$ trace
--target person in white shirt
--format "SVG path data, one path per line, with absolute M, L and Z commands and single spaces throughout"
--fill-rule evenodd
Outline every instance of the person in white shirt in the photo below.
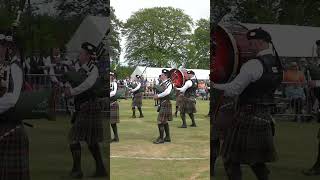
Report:
M 76 87 L 66 88 L 64 93 L 67 97 L 74 96 L 75 98 L 75 108 L 74 121 L 69 134 L 70 148 L 73 158 L 73 167 L 70 174 L 72 178 L 80 178 L 84 176 L 81 169 L 81 146 L 80 142 L 86 142 L 90 151 L 96 162 L 96 171 L 93 177 L 104 177 L 108 175 L 103 162 L 99 144 L 104 141 L 104 129 L 101 112 L 102 112 L 102 108 L 98 99 L 95 95 L 92 90 L 93 85 L 95 84 L 99 76 L 98 68 L 93 61 L 93 57 L 95 54 L 95 46 L 90 43 L 86 42 L 82 44 L 79 59 L 80 69 L 77 71 L 88 77 L 80 84 Z
M 283 73 L 282 63 L 277 55 L 275 56 L 270 48 L 272 42 L 270 34 L 262 29 L 260 28 L 248 31 L 247 36 L 250 44 L 257 53 L 256 58 L 248 61 L 241 66 L 240 72 L 231 82 L 224 84 L 213 84 L 213 88 L 223 91 L 225 96 L 230 97 L 237 97 L 237 113 L 235 114 L 233 122 L 235 122 L 226 135 L 222 149 L 222 154 L 227 174 L 230 180 L 238 180 L 242 179 L 241 170 L 241 164 L 245 164 L 249 165 L 259 180 L 268 180 L 270 172 L 265 163 L 276 161 L 277 155 L 273 139 L 274 133 L 274 124 L 270 112 L 274 104 L 274 92 L 281 84 Z
M 182 120 L 182 124 L 180 128 L 187 128 L 186 119 L 186 114 L 188 114 L 192 122 L 191 127 L 196 127 L 195 119 L 194 114 L 195 113 L 197 112 L 196 107 L 196 91 L 198 87 L 198 81 L 195 76 L 195 74 L 193 71 L 189 71 L 187 72 L 189 80 L 187 80 L 182 88 L 175 88 L 182 93 L 183 93 L 183 96 L 182 101 L 180 105 L 180 115 Z
M 303 171 L 304 174 L 308 176 L 316 175 L 320 175 L 320 128 L 319 128 L 317 137 L 318 139 L 318 149 L 317 158 L 314 164 L 310 169 L 306 170 Z M 320 80 L 313 80 L 308 82 L 311 87 L 320 88 Z M 317 52 L 319 58 L 320 56 L 320 40 L 317 40 L 316 42 L 317 48 Z M 319 118 L 318 121 L 319 123 Z
M 169 127 L 168 121 L 172 121 L 172 105 L 170 101 L 170 94 L 172 90 L 173 86 L 170 79 L 168 78 L 170 73 L 170 71 L 166 69 L 163 69 L 162 72 L 160 79 L 161 77 L 162 82 L 160 85 L 163 91 L 160 93 L 153 96 L 155 100 L 159 99 L 160 103 L 158 112 L 159 112 L 157 120 L 158 124 L 159 134 L 160 134 L 158 138 L 154 141 L 154 144 L 162 144 L 166 142 L 171 142 Z M 164 138 L 164 131 L 166 135 Z
M 120 121 L 119 116 L 119 105 L 117 101 L 116 97 L 115 97 L 118 90 L 118 85 L 116 81 L 116 78 L 115 73 L 111 72 L 110 73 L 110 122 L 112 129 L 114 133 L 114 138 L 110 141 L 113 142 L 119 142 L 119 138 L 118 134 L 117 123 L 121 122 Z
M 13 179 L 30 180 L 29 163 L 29 142 L 27 134 L 24 128 L 22 120 L 15 115 L 15 106 L 19 99 L 23 84 L 23 72 L 21 67 L 19 47 L 19 42 L 11 30 L 0 30 L 0 64 L 6 63 L 5 70 L 4 79 L 0 80 L 3 87 L 4 85 L 6 90 L 0 98 L 0 179 L 9 180 Z
M 139 118 L 143 118 L 144 117 L 142 111 L 142 102 L 144 89 L 143 89 L 141 76 L 137 75 L 136 76 L 136 81 L 135 79 L 134 84 L 135 88 L 130 90 L 129 92 L 133 94 L 132 105 L 132 109 L 133 115 L 132 113 L 132 118 L 136 118 L 135 111 L 135 107 L 137 107 L 139 111 L 140 115 Z

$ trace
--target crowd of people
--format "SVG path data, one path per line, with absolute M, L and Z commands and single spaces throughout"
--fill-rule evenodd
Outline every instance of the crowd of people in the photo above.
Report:
M 160 77 L 157 79 L 144 79 L 142 76 L 142 84 L 144 88 L 143 96 L 146 97 L 153 97 L 153 96 L 156 92 L 155 86 L 160 84 Z M 210 85 L 209 80 L 199 80 L 198 87 L 196 91 L 197 98 L 198 97 L 199 97 L 203 100 L 209 100 L 210 94 L 209 89 L 210 91 Z M 125 88 L 127 89 L 126 93 L 126 97 L 130 96 L 129 95 L 128 90 L 128 85 L 130 84 L 135 80 L 127 76 L 127 78 L 117 80 L 117 85 L 118 83 L 119 88 Z

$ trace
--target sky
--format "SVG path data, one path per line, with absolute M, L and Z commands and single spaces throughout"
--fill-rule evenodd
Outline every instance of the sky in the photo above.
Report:
M 165 7 L 170 6 L 184 10 L 184 12 L 190 16 L 195 21 L 196 21 L 202 18 L 209 19 L 210 13 L 210 0 L 111 0 L 110 2 L 111 6 L 115 9 L 115 13 L 118 18 L 119 19 L 125 22 L 132 14 L 140 9 L 145 8 L 160 7 L 158 6 Z M 125 61 L 124 56 L 124 50 L 121 54 L 120 61 L 121 62 L 123 63 Z M 123 38 L 121 42 L 122 49 L 123 51 L 125 42 Z

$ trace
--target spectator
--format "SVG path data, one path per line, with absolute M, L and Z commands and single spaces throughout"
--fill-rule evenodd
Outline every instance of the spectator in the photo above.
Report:
M 306 81 L 303 72 L 299 71 L 298 66 L 296 62 L 292 62 L 289 66 L 288 71 L 287 69 L 284 73 L 284 80 L 287 85 L 286 85 L 285 89 L 285 93 L 286 97 L 290 99 L 290 104 L 293 109 L 295 112 L 295 117 L 294 121 L 304 121 L 304 118 L 302 112 L 302 106 L 305 99 L 306 98 L 303 86 Z
M 202 98 L 202 100 L 207 100 L 208 96 L 207 98 L 207 87 L 204 81 L 202 79 L 198 85 L 198 92 L 199 94 Z

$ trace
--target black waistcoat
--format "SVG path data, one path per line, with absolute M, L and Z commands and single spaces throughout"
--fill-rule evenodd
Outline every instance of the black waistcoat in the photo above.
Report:
M 279 61 L 271 54 L 260 56 L 256 58 L 262 63 L 263 67 L 263 73 L 259 80 L 249 84 L 242 93 L 239 97 L 239 102 L 241 105 L 246 104 L 270 103 L 272 103 L 273 102 L 275 90 L 278 88 L 282 80 L 283 74 L 283 69 Z

